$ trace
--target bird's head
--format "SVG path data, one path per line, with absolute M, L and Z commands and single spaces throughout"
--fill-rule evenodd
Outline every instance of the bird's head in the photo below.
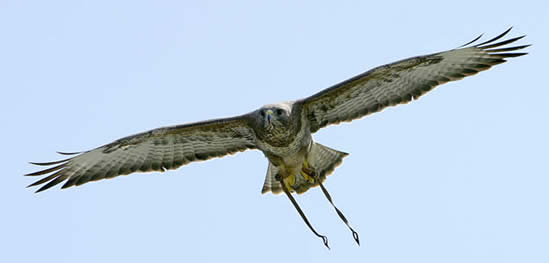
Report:
M 275 105 L 268 105 L 264 106 L 257 111 L 258 118 L 264 129 L 269 130 L 276 128 L 286 127 L 288 125 L 289 121 L 291 108 L 285 104 L 277 104 Z

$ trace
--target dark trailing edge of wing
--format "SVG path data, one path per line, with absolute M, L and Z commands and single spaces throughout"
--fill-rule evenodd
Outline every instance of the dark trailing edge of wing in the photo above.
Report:
M 27 174 L 24 176 L 46 176 L 27 186 L 31 187 L 45 184 L 35 192 L 40 192 L 48 189 L 66 180 L 61 189 L 80 185 L 88 182 L 111 178 L 120 175 L 125 175 L 137 172 L 141 172 L 162 171 L 174 169 L 191 162 L 206 160 L 255 148 L 250 139 L 251 134 L 241 134 L 236 130 L 232 130 L 233 127 L 238 127 L 239 122 L 246 122 L 245 115 L 228 118 L 215 119 L 194 123 L 159 128 L 129 136 L 119 139 L 111 143 L 101 146 L 90 151 L 74 152 L 57 152 L 62 155 L 69 155 L 70 157 L 62 160 L 47 162 L 31 162 L 31 164 L 42 166 L 53 166 L 45 169 Z M 137 164 L 131 164 L 125 163 L 115 168 L 108 166 L 109 169 L 100 172 L 94 171 L 95 164 L 82 170 L 82 164 L 76 160 L 83 154 L 93 151 L 100 151 L 104 154 L 123 148 L 138 144 L 152 137 L 168 135 L 179 132 L 183 129 L 205 125 L 200 130 L 209 131 L 215 131 L 215 125 L 227 125 L 225 124 L 233 125 L 227 128 L 225 132 L 232 131 L 231 136 L 235 139 L 246 138 L 248 141 L 241 141 L 240 145 L 236 144 L 222 148 L 210 150 L 194 151 L 179 154 L 177 159 L 173 158 L 168 158 L 157 161 L 156 159 L 147 161 Z M 179 138 L 181 142 L 186 140 Z
M 381 110 L 389 106 L 406 103 L 418 98 L 435 87 L 450 81 L 455 81 L 488 69 L 495 65 L 506 62 L 505 58 L 517 57 L 529 54 L 525 52 L 512 52 L 529 47 L 531 45 L 520 45 L 508 47 L 501 47 L 515 42 L 525 37 L 525 35 L 496 42 L 505 36 L 511 31 L 512 27 L 502 33 L 488 40 L 478 44 L 475 43 L 481 39 L 481 35 L 456 49 L 478 49 L 485 52 L 485 56 L 476 58 L 463 67 L 462 71 L 444 75 L 437 76 L 437 78 L 425 83 L 408 94 L 397 97 L 392 100 L 382 102 L 360 110 L 352 115 L 337 119 L 321 119 L 316 117 L 317 113 L 314 109 L 309 112 L 308 117 L 311 121 L 311 132 L 315 132 L 321 128 L 331 124 L 336 124 L 342 122 L 347 122 Z M 408 58 L 374 68 L 351 78 L 336 84 L 309 97 L 299 100 L 303 103 L 314 103 L 314 101 L 320 101 L 322 97 L 326 96 L 339 89 L 349 88 L 354 83 L 358 83 L 371 77 L 372 75 L 391 67 L 397 66 L 403 62 L 415 60 L 419 63 L 422 61 L 436 61 L 439 55 L 452 50 L 442 52 Z M 316 109 L 320 111 L 329 109 L 325 106 L 317 105 Z
M 405 103 L 417 98 L 438 85 L 472 75 L 498 64 L 505 62 L 505 58 L 522 56 L 529 53 L 523 52 L 512 52 L 529 47 L 531 45 L 522 45 L 498 48 L 504 45 L 510 44 L 521 39 L 526 36 L 517 37 L 497 42 L 513 29 L 511 27 L 501 34 L 487 41 L 474 45 L 473 44 L 480 39 L 482 35 L 462 46 L 462 48 L 476 48 L 481 49 L 489 54 L 489 57 L 481 58 L 471 64 L 461 72 L 446 76 L 440 76 L 439 79 L 433 80 L 407 96 L 394 101 L 388 101 L 387 104 L 378 104 L 361 112 L 356 114 L 353 118 L 358 118 L 367 114 L 379 111 L 387 106 Z M 28 174 L 25 176 L 38 176 L 53 173 L 29 185 L 30 187 L 48 183 L 37 190 L 36 192 L 40 192 L 50 188 L 60 183 L 65 180 L 69 179 L 61 188 L 63 189 L 75 185 L 79 185 L 90 180 L 90 178 L 84 177 L 73 177 L 69 178 L 70 173 L 65 169 L 70 161 L 78 155 L 86 152 L 57 152 L 62 155 L 76 155 L 69 158 L 51 162 L 31 162 L 31 164 L 42 166 L 47 166 L 56 165 L 56 166 Z M 380 67 L 378 67 L 335 85 L 316 94 L 306 99 L 313 99 L 328 93 L 333 90 L 349 84 L 362 78 Z M 312 125 L 311 130 L 313 132 L 329 124 L 327 122 Z M 92 178 L 91 181 L 114 177 L 108 174 L 100 178 Z M 148 167 L 147 171 L 158 170 L 164 167 Z M 215 156 L 207 156 L 203 158 L 197 155 L 196 159 L 200 160 L 204 159 L 208 159 Z M 176 126 L 165 130 L 170 133 L 172 129 L 180 128 L 183 126 Z M 342 121 L 350 121 L 350 119 L 341 119 L 331 123 L 338 123 Z M 128 137 L 115 141 L 118 142 L 134 137 L 129 135 Z M 197 123 L 193 124 L 182 125 L 189 126 L 202 124 L 204 123 Z M 178 163 L 177 167 L 183 165 Z M 128 170 L 127 172 L 134 172 Z

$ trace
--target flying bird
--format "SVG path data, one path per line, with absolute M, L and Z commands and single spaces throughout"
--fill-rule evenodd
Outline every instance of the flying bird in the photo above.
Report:
M 92 150 L 74 153 L 60 153 L 71 157 L 57 161 L 31 164 L 52 167 L 32 173 L 26 176 L 46 176 L 28 186 L 44 185 L 35 192 L 40 192 L 63 182 L 62 189 L 90 182 L 138 172 L 162 171 L 177 168 L 190 162 L 206 160 L 251 149 L 262 151 L 269 162 L 262 192 L 285 193 L 312 232 L 323 240 L 325 246 L 329 248 L 327 237 L 317 233 L 293 197 L 291 193 L 303 193 L 318 185 L 339 216 L 351 231 L 354 239 L 360 245 L 358 234 L 349 224 L 342 212 L 336 207 L 323 183 L 327 178 L 348 154 L 325 146 L 313 140 L 312 134 L 326 126 L 354 120 L 379 111 L 387 107 L 407 103 L 418 98 L 438 85 L 470 76 L 504 62 L 506 58 L 517 57 L 528 53 L 516 52 L 530 45 L 508 46 L 525 36 L 521 36 L 499 41 L 512 29 L 510 28 L 501 34 L 485 42 L 476 44 L 482 35 L 470 42 L 455 49 L 437 53 L 409 58 L 375 68 L 333 86 L 304 99 L 267 105 L 244 115 L 160 128 L 122 138 Z

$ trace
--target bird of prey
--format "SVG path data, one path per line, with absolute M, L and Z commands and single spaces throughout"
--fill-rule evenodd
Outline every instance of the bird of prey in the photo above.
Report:
M 163 171 L 167 169 L 175 169 L 190 162 L 206 160 L 251 149 L 260 150 L 268 160 L 267 172 L 261 193 L 271 192 L 275 194 L 285 192 L 311 231 L 320 238 L 329 249 L 328 239 L 315 231 L 293 197 L 291 193 L 303 193 L 313 187 L 319 186 L 339 216 L 350 229 L 356 242 L 360 244 L 357 232 L 352 229 L 341 211 L 337 209 L 323 184 L 326 178 L 342 161 L 349 154 L 325 146 L 313 140 L 312 134 L 324 127 L 342 122 L 348 122 L 379 111 L 387 107 L 410 102 L 441 84 L 470 76 L 504 62 L 506 58 L 517 57 L 528 53 L 516 52 L 530 45 L 508 46 L 525 36 L 521 36 L 499 41 L 512 29 L 510 28 L 501 34 L 485 42 L 476 44 L 482 35 L 470 42 L 455 49 L 406 59 L 375 68 L 333 86 L 304 99 L 267 105 L 248 113 L 239 116 L 159 128 L 120 139 L 92 150 L 74 153 L 59 153 L 72 156 L 63 160 L 32 164 L 52 167 L 26 175 L 31 176 L 46 176 L 28 186 L 44 185 L 35 192 L 40 192 L 65 181 L 61 189 L 90 182 L 138 172 Z

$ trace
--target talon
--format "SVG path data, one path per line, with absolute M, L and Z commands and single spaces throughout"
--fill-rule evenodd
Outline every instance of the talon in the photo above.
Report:
M 284 179 L 284 182 L 285 184 L 288 189 L 294 189 L 295 183 L 296 183 L 296 179 L 294 175 L 291 175 Z
M 314 178 L 308 174 L 307 173 L 307 172 L 303 170 L 302 169 L 301 174 L 304 178 L 306 180 L 311 184 L 314 184 Z
M 309 166 L 308 162 L 305 160 L 303 163 L 301 174 L 304 178 L 306 180 L 311 184 L 314 184 L 315 180 L 315 172 L 313 168 Z

